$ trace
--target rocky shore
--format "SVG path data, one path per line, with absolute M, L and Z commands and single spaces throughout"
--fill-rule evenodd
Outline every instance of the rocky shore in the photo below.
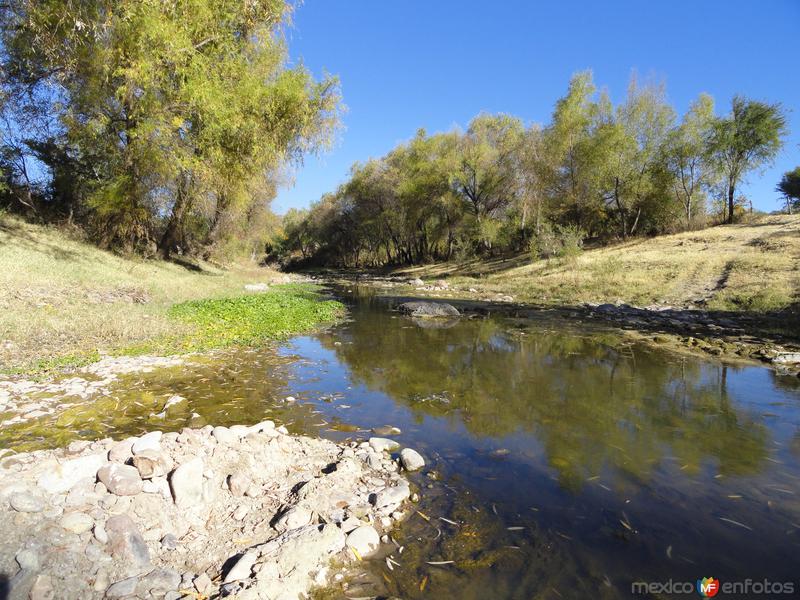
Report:
M 268 420 L 254 426 L 208 427 L 165 433 L 156 431 L 123 440 L 75 441 L 64 449 L 15 454 L 6 451 L 0 460 L 0 597 L 18 600 L 113 598 L 174 599 L 187 598 L 296 599 L 313 588 L 342 580 L 349 566 L 380 551 L 381 544 L 389 542 L 388 532 L 406 516 L 412 491 L 403 473 L 424 467 L 424 458 L 408 447 L 393 458 L 400 446 L 385 437 L 344 444 L 292 435 Z

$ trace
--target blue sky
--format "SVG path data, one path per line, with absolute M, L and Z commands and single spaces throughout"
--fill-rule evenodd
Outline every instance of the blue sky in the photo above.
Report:
M 306 0 L 297 10 L 288 37 L 291 60 L 303 62 L 316 76 L 328 72 L 339 76 L 345 105 L 344 126 L 333 149 L 319 157 L 310 157 L 294 172 L 294 186 L 282 189 L 272 207 L 281 214 L 291 207 L 305 207 L 345 180 L 352 162 L 380 156 L 424 126 L 431 133 L 465 125 L 480 111 L 513 113 L 527 122 L 548 122 L 555 101 L 564 94 L 572 73 L 592 68 L 596 85 L 607 88 L 616 102 L 622 98 L 633 70 L 641 79 L 652 78 L 665 83 L 670 101 L 681 114 L 700 92 L 710 93 L 716 100 L 718 114 L 727 112 L 732 95 L 739 93 L 757 99 L 782 103 L 789 112 L 790 135 L 779 159 L 763 175 L 752 174 L 744 191 L 759 209 L 774 210 L 779 204 L 774 188 L 782 173 L 800 164 L 800 80 L 798 76 L 800 0 L 591 1 L 512 1 L 480 2 L 469 0 Z

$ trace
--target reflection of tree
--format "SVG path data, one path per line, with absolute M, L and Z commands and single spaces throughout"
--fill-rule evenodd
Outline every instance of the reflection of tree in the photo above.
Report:
M 460 419 L 471 433 L 480 436 L 502 436 L 520 431 L 532 433 L 543 444 L 549 463 L 558 470 L 563 485 L 574 488 L 606 466 L 633 478 L 644 478 L 670 453 L 688 473 L 699 469 L 703 461 L 714 460 L 722 473 L 738 474 L 752 472 L 764 457 L 767 433 L 761 425 L 731 405 L 724 383 L 724 367 L 675 363 L 670 355 L 645 348 L 623 349 L 615 338 L 564 332 L 515 336 L 494 320 L 467 321 L 449 329 L 419 329 L 409 319 L 375 316 L 365 313 L 338 332 L 337 339 L 350 343 L 334 346 L 332 338 L 322 340 L 351 369 L 354 379 L 409 406 L 417 414 Z

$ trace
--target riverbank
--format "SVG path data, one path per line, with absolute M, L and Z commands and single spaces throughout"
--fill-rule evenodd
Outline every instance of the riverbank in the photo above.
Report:
M 294 599 L 332 581 L 342 581 L 360 561 L 385 548 L 391 531 L 407 514 L 406 504 L 412 493 L 400 470 L 418 470 L 425 463 L 414 451 L 404 450 L 398 459 L 389 454 L 400 446 L 384 437 L 346 444 L 289 435 L 286 429 L 267 421 L 252 426 L 208 427 L 165 433 L 156 431 L 124 440 L 74 441 L 65 449 L 16 454 L 6 450 L 0 461 L 0 526 L 5 534 L 0 550 L 0 590 L 9 591 L 9 600 L 57 598 L 205 598 L 236 594 L 236 598 Z
M 337 304 L 322 302 L 303 278 L 253 266 L 234 266 L 224 269 L 202 262 L 178 263 L 118 256 L 79 241 L 61 230 L 29 224 L 15 218 L 0 215 L 0 373 L 35 375 L 91 364 L 106 356 L 152 354 L 163 355 L 282 338 L 336 319 L 341 313 Z

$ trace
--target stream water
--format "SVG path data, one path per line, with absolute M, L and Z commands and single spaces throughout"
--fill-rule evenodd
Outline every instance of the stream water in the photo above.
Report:
M 633 342 L 614 330 L 584 323 L 483 318 L 447 323 L 418 322 L 387 310 L 386 304 L 364 288 L 342 293 L 350 309 L 349 321 L 316 335 L 296 337 L 276 347 L 222 352 L 187 366 L 121 379 L 110 395 L 89 406 L 78 405 L 51 420 L 4 431 L 3 445 L 53 445 L 76 437 L 121 436 L 155 428 L 174 429 L 186 425 L 248 423 L 272 416 L 294 431 L 339 439 L 368 438 L 370 428 L 391 424 L 403 430 L 397 441 L 421 451 L 429 465 L 412 478 L 423 499 L 394 538 L 405 549 L 392 553 L 400 567 L 374 560 L 362 582 L 352 582 L 348 597 L 380 595 L 408 598 L 653 598 L 697 596 L 696 581 L 707 576 L 745 587 L 747 582 L 800 585 L 800 380 L 757 366 L 728 365 Z M 171 393 L 189 399 L 171 408 L 165 420 L 153 416 Z M 778 594 L 758 596 L 754 587 L 720 597 L 785 597 Z

